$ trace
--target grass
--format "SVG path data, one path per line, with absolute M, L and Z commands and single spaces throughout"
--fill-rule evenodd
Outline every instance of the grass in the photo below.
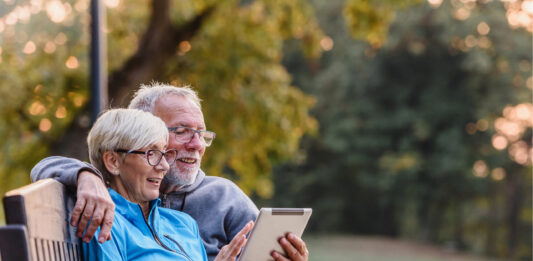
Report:
M 311 236 L 304 237 L 310 252 L 310 256 L 309 261 L 349 261 L 353 260 L 362 261 L 443 261 L 495 261 L 497 260 L 467 254 L 448 251 L 440 247 L 422 244 L 409 241 L 378 237 L 342 236 Z

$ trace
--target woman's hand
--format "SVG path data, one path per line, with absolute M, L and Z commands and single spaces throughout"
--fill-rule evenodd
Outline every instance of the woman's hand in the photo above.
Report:
M 222 247 L 218 255 L 216 256 L 215 261 L 234 261 L 239 254 L 242 248 L 246 244 L 247 240 L 246 235 L 254 226 L 254 222 L 251 221 L 245 225 L 236 235 L 229 244 Z

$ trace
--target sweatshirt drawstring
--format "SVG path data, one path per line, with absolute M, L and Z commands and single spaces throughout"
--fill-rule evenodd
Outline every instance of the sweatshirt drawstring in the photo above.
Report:
M 182 200 L 182 204 L 180 210 L 182 213 L 185 205 L 186 200 L 187 192 L 185 192 Z

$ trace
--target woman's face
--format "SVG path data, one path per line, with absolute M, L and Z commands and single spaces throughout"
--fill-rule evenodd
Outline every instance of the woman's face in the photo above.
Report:
M 151 166 L 148 162 L 145 154 L 137 154 L 127 153 L 119 168 L 119 176 L 115 176 L 116 191 L 130 201 L 136 203 L 146 202 L 158 198 L 159 194 L 159 188 L 162 180 L 169 168 L 168 164 L 164 156 L 156 166 Z M 163 152 L 166 150 L 167 143 L 166 140 L 161 140 L 160 142 L 148 147 L 137 150 L 140 151 L 146 151 L 150 149 L 157 149 Z

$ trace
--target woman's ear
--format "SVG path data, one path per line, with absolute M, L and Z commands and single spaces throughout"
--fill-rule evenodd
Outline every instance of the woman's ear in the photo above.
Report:
M 113 175 L 118 175 L 121 163 L 121 159 L 119 155 L 117 153 L 109 151 L 105 151 L 103 155 L 103 161 L 107 171 Z

